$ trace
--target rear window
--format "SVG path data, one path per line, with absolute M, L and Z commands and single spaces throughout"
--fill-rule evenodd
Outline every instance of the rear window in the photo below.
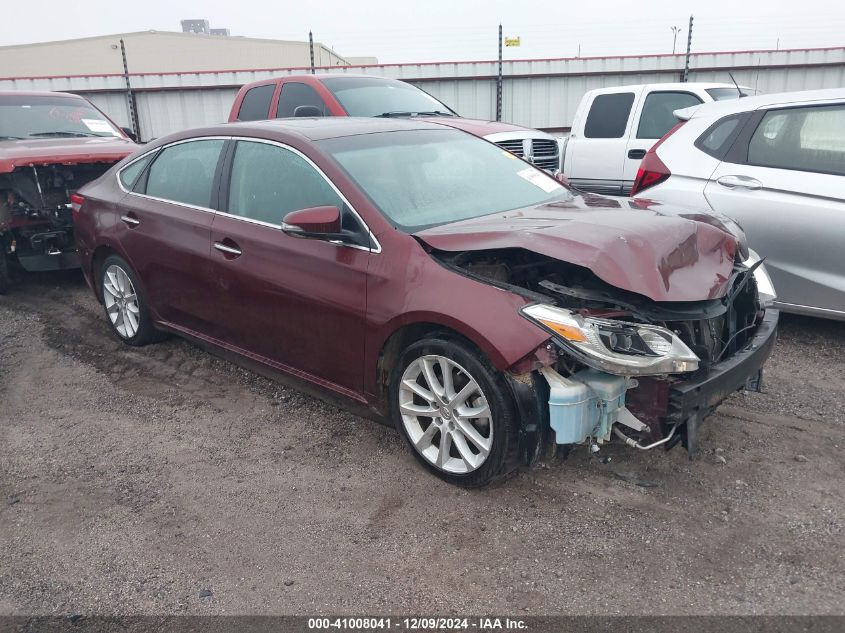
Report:
M 767 112 L 756 129 L 749 143 L 748 152 L 748 163 L 759 166 L 793 170 L 845 175 L 845 105 L 792 108 Z
M 691 93 L 683 92 L 652 92 L 646 97 L 637 131 L 637 138 L 646 139 L 658 139 L 664 136 L 678 122 L 673 113 L 677 110 L 701 104 L 701 99 Z
M 222 139 L 204 139 L 185 142 L 167 147 L 160 152 L 149 170 L 145 193 L 150 196 L 170 201 L 206 208 L 211 207 L 212 186 L 220 153 L 224 143 Z
M 270 106 L 275 89 L 275 84 L 268 84 L 249 89 L 244 96 L 237 118 L 241 121 L 262 120 L 267 119 L 269 115 Z
M 634 93 L 630 92 L 597 95 L 592 103 L 585 126 L 585 137 L 590 138 L 620 138 L 624 135 L 634 98 Z

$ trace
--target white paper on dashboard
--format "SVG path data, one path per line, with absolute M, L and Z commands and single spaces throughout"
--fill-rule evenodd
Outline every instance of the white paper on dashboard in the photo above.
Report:
M 527 168 L 518 172 L 516 174 L 547 193 L 551 193 L 562 188 L 561 184 L 534 168 Z
M 88 119 L 83 119 L 80 120 L 91 132 L 102 133 L 108 133 L 117 137 L 117 135 L 108 122 L 104 120 Z

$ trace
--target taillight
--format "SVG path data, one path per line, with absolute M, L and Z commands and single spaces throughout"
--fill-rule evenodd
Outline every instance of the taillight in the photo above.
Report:
M 682 121 L 671 128 L 646 154 L 642 160 L 632 189 L 630 194 L 631 198 L 646 189 L 667 180 L 671 175 L 669 168 L 661 161 L 656 152 L 657 148 L 664 142 L 686 122 Z
M 84 197 L 78 194 L 72 194 L 70 198 L 71 205 L 72 215 L 75 221 L 80 212 L 84 201 Z

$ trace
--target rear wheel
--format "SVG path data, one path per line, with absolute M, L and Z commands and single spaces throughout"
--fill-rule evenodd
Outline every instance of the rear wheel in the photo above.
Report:
M 113 331 L 126 343 L 135 346 L 142 346 L 158 340 L 159 335 L 153 326 L 140 286 L 134 273 L 128 264 L 120 256 L 112 255 L 105 259 L 101 268 L 100 284 L 104 308 Z
M 427 469 L 448 482 L 467 487 L 482 486 L 513 471 L 518 466 L 518 442 L 513 402 L 504 379 L 478 350 L 458 338 L 433 336 L 411 345 L 402 355 L 393 373 L 390 392 L 392 414 L 397 428 L 410 445 L 416 457 Z

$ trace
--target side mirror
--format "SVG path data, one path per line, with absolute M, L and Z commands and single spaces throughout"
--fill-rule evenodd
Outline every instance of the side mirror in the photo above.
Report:
M 309 105 L 303 105 L 297 106 L 294 110 L 294 117 L 320 117 L 324 116 L 323 110 L 317 106 Z
M 284 217 L 281 229 L 287 234 L 294 236 L 329 239 L 341 239 L 341 219 L 340 210 L 335 206 L 320 206 L 302 209 L 290 212 Z
M 121 129 L 124 133 L 128 137 L 134 142 L 138 142 L 137 136 L 136 135 L 131 128 L 127 127 L 122 127 Z

